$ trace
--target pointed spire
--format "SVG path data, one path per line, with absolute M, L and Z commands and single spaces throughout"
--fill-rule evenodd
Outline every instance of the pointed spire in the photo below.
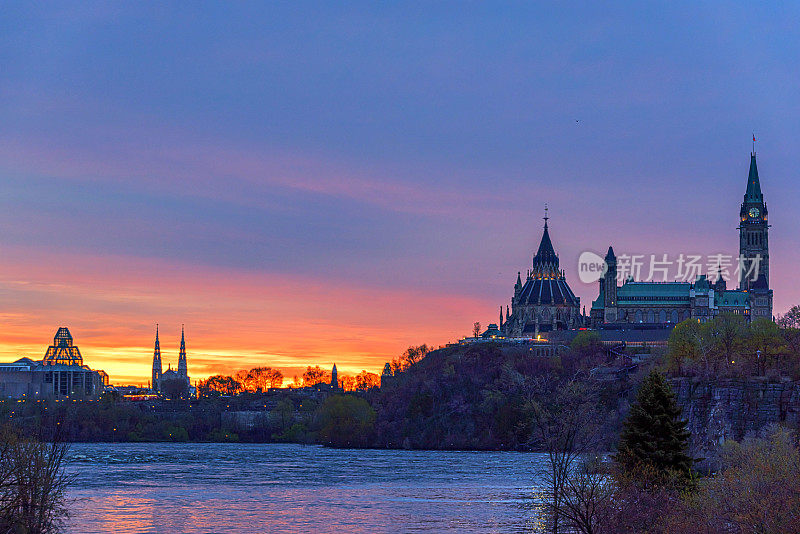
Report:
M 606 264 L 611 262 L 616 261 L 616 257 L 614 252 L 612 246 L 609 246 L 608 251 L 605 257 Z
M 755 151 L 751 155 L 751 159 L 747 187 L 744 199 L 745 203 L 750 202 L 755 202 L 759 203 L 763 202 L 763 196 L 761 190 L 757 167 Z
M 549 219 L 547 206 L 545 206 L 544 228 L 542 238 L 538 249 L 533 261 L 533 266 L 535 270 L 544 271 L 548 273 L 557 271 L 559 262 L 558 257 L 555 252 L 549 235 L 548 224 Z
M 721 264 L 718 264 L 718 270 L 717 272 L 718 276 L 714 284 L 715 289 L 718 291 L 726 291 L 726 281 L 724 280 L 721 268 Z
M 157 391 L 159 387 L 159 381 L 161 377 L 161 373 L 162 367 L 160 345 L 158 330 L 158 323 L 156 326 L 156 335 L 154 347 L 154 353 L 153 358 L 151 379 L 152 389 Z
M 182 329 L 180 346 L 179 353 L 178 368 L 178 372 L 179 376 L 184 377 L 188 377 L 188 371 L 186 357 L 186 350 L 184 330 L 184 326 L 182 323 Z

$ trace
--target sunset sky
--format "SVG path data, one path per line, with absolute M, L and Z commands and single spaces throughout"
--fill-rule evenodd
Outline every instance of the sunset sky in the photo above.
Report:
M 374 371 L 412 344 L 445 344 L 470 333 L 472 322 L 497 322 L 499 305 L 509 304 L 517 271 L 525 271 L 540 238 L 544 203 L 549 205 L 551 235 L 571 287 L 588 308 L 598 289 L 577 279 L 577 255 L 586 250 L 645 254 L 738 253 L 738 209 L 746 186 L 752 132 L 756 134 L 760 179 L 770 215 L 770 270 L 777 314 L 800 302 L 800 284 L 793 282 L 800 256 L 800 180 L 800 38 L 800 7 L 762 9 L 752 3 L 641 5 L 629 3 L 351 3 L 337 7 L 319 3 L 42 3 L 16 2 L 0 7 L 0 361 L 42 357 L 58 326 L 68 326 L 88 365 L 108 371 L 114 383 L 146 383 L 150 374 L 155 323 L 160 323 L 162 360 L 176 366 L 181 324 L 186 323 L 189 374 L 195 379 L 265 364 L 283 369 L 289 377 L 307 364 L 337 365 L 342 372 Z

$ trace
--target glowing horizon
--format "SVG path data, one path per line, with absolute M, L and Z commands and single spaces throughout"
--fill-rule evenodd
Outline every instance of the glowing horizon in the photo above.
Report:
M 144 266 L 123 258 L 81 258 L 59 255 L 72 270 L 59 268 L 59 274 L 48 272 L 47 266 L 33 273 L 26 265 L 3 264 L 0 268 L 0 285 L 9 296 L 31 301 L 58 300 L 59 306 L 45 306 L 25 314 L 6 314 L 1 318 L 8 327 L 0 344 L 0 359 L 41 358 L 59 326 L 68 326 L 88 366 L 107 371 L 113 384 L 146 384 L 149 380 L 155 336 L 155 321 L 146 323 L 141 311 L 144 307 L 160 318 L 159 325 L 163 366 L 176 365 L 182 323 L 186 324 L 187 354 L 191 379 L 196 380 L 258 366 L 271 366 L 284 372 L 286 384 L 310 364 L 328 368 L 335 363 L 342 374 L 356 374 L 364 369 L 379 374 L 385 363 L 398 356 L 409 346 L 426 342 L 439 345 L 468 334 L 468 316 L 480 309 L 482 303 L 452 295 L 427 295 L 348 287 L 323 288 L 318 281 L 289 276 L 281 277 L 241 272 L 233 283 L 226 274 L 210 269 L 199 269 L 156 261 L 147 262 L 148 267 L 160 271 L 160 288 L 135 273 L 145 272 Z M 445 311 L 453 316 L 452 323 L 443 327 L 424 327 L 431 314 L 408 305 L 411 299 L 429 310 Z M 360 310 L 373 309 L 372 317 L 394 322 L 394 328 L 367 323 Z M 91 263 L 105 275 L 87 277 L 81 273 Z M 92 290 L 115 284 L 126 266 L 130 270 L 115 289 Z M 221 323 L 208 309 L 225 318 Z M 296 296 L 302 296 L 305 306 L 299 306 Z M 212 297 L 226 295 L 224 303 Z M 47 281 L 58 276 L 58 285 Z M 49 263 L 37 258 L 37 266 Z M 403 336 L 397 329 L 404 329 L 410 333 Z M 314 313 L 302 312 L 307 305 Z

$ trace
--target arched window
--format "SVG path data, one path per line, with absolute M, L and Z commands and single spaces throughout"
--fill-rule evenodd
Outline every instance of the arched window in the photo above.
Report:
M 650 323 L 654 323 L 655 321 L 655 315 L 652 309 L 647 312 L 647 322 Z
M 640 323 L 641 323 L 643 319 L 642 312 L 641 310 L 636 310 L 635 315 L 635 322 Z
M 659 321 L 660 323 L 664 323 L 667 321 L 667 317 L 666 312 L 665 310 L 661 310 L 659 314 Z
M 670 321 L 673 323 L 678 323 L 678 313 L 675 309 L 671 312 L 671 316 Z

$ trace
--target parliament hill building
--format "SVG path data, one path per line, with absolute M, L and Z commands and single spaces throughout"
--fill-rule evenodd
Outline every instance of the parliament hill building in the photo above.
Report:
M 581 313 L 580 300 L 569 287 L 550 238 L 547 215 L 540 244 L 524 280 L 518 272 L 510 308 L 506 305 L 505 318 L 501 306 L 499 326 L 491 324 L 488 333 L 508 338 L 535 338 L 547 332 L 558 330 L 572 330 L 583 327 L 611 329 L 668 327 L 691 318 L 703 322 L 725 313 L 743 316 L 748 321 L 760 318 L 772 319 L 773 295 L 769 281 L 768 209 L 761 190 L 755 152 L 752 152 L 746 189 L 739 213 L 739 233 L 738 286 L 729 290 L 720 266 L 711 280 L 707 274 L 700 274 L 692 281 L 660 282 L 635 280 L 630 276 L 623 280 L 618 279 L 618 258 L 610 245 L 605 258 L 606 269 L 599 281 L 599 295 L 592 303 L 589 315 Z
M 536 337 L 543 333 L 555 330 L 564 330 L 573 329 L 583 326 L 583 317 L 580 311 L 580 299 L 573 293 L 566 280 L 564 272 L 559 266 L 559 258 L 554 249 L 549 235 L 548 217 L 545 216 L 544 230 L 537 252 L 533 258 L 531 269 L 527 271 L 525 282 L 522 281 L 521 272 L 518 272 L 510 311 L 507 306 L 505 321 L 501 307 L 500 316 L 500 331 L 504 337 L 514 338 L 527 337 Z
M 610 246 L 605 258 L 607 270 L 599 282 L 599 297 L 591 304 L 590 323 L 596 327 L 631 324 L 673 324 L 691 318 L 704 322 L 718 315 L 728 313 L 744 316 L 748 321 L 760 318 L 772 319 L 773 293 L 769 284 L 769 271 L 768 210 L 761 189 L 756 160 L 756 153 L 752 152 L 746 189 L 739 213 L 739 231 L 738 288 L 729 290 L 719 268 L 715 281 L 711 282 L 706 275 L 701 275 L 693 282 L 638 282 L 629 277 L 619 286 L 617 276 L 617 257 Z

